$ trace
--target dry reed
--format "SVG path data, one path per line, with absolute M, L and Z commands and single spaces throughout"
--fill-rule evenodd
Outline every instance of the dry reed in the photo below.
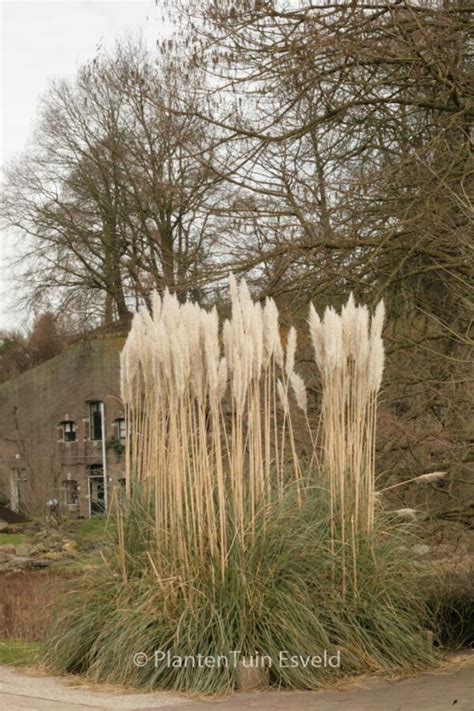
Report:
M 341 555 L 343 572 L 342 587 L 346 587 L 346 571 L 350 567 L 355 571 L 357 553 L 360 537 L 370 534 L 374 526 L 376 496 L 375 487 L 375 436 L 377 395 L 381 385 L 384 363 L 384 351 L 382 337 L 384 314 L 383 302 L 379 303 L 372 318 L 365 306 L 356 306 L 352 294 L 338 315 L 330 306 L 321 320 L 312 304 L 309 315 L 309 327 L 316 362 L 320 372 L 322 384 L 322 461 L 330 496 L 333 555 Z
M 245 553 L 247 543 L 254 534 L 256 517 L 270 515 L 273 503 L 280 501 L 288 484 L 295 485 L 300 503 L 308 480 L 294 436 L 294 405 L 303 415 L 313 448 L 310 467 L 319 466 L 317 433 L 310 422 L 305 383 L 295 369 L 297 334 L 293 327 L 289 330 L 286 347 L 281 344 L 278 309 L 271 298 L 263 306 L 253 301 L 245 281 L 238 283 L 231 274 L 229 281 L 232 311 L 220 330 L 217 310 L 208 311 L 191 302 L 182 304 L 170 293 L 154 297 L 152 315 L 143 310 L 134 317 L 130 334 L 121 356 L 122 396 L 126 410 L 127 432 L 126 472 L 128 492 L 136 480 L 154 503 L 157 545 L 152 562 L 158 576 L 192 580 L 193 569 L 211 562 L 211 574 L 224 576 L 232 546 Z M 310 333 L 323 387 L 321 439 L 323 468 L 330 493 L 333 551 L 352 552 L 354 570 L 358 537 L 371 532 L 374 524 L 375 486 L 374 468 L 376 401 L 383 370 L 383 303 L 379 304 L 371 321 L 365 306 L 356 306 L 351 296 L 339 315 L 329 307 L 321 320 L 311 305 L 309 321 Z
M 294 478 L 301 487 L 301 468 L 295 446 L 290 409 L 281 412 L 277 405 L 279 385 L 287 399 L 290 381 L 297 392 L 300 406 L 305 403 L 304 384 L 294 371 L 296 332 L 291 330 L 285 351 L 280 340 L 277 308 L 270 298 L 263 306 L 253 302 L 245 281 L 238 284 L 231 274 L 230 285 L 233 312 L 220 331 L 217 310 L 207 311 L 192 303 L 181 304 L 167 291 L 162 299 L 155 295 L 152 316 L 144 310 L 134 317 L 129 337 L 121 355 L 121 387 L 128 429 L 126 460 L 127 490 L 137 480 L 154 499 L 156 523 L 156 556 L 154 562 L 159 575 L 177 575 L 187 580 L 192 573 L 192 566 L 209 559 L 216 561 L 223 577 L 231 544 L 245 549 L 247 536 L 252 536 L 257 515 L 263 515 L 274 499 L 281 498 L 286 485 Z

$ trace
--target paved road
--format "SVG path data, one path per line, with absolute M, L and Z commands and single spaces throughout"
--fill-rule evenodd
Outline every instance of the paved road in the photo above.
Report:
M 350 686 L 344 691 L 300 692 L 266 692 L 247 694 L 237 694 L 227 699 L 207 702 L 193 701 L 163 693 L 139 694 L 135 693 L 127 694 L 75 684 L 71 680 L 51 677 L 37 676 L 5 666 L 0 668 L 0 711 L 98 711 L 102 709 L 148 711 L 232 711 L 239 709 L 256 711 L 474 711 L 474 653 L 447 669 L 396 682 L 371 679 Z

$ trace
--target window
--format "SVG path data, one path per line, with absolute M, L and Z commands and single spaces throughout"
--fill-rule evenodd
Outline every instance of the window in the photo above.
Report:
M 126 428 L 125 419 L 123 418 L 118 418 L 116 421 L 117 425 L 118 435 L 119 440 L 123 443 L 126 439 Z
M 77 505 L 79 502 L 79 489 L 77 480 L 63 480 L 63 486 L 65 494 L 65 504 L 69 506 L 73 505 Z
M 92 440 L 102 440 L 102 415 L 101 410 L 102 406 L 102 402 L 98 401 L 93 401 L 89 403 L 89 416 L 90 438 Z
M 101 464 L 89 465 L 89 491 L 90 513 L 91 516 L 102 515 L 105 511 L 105 487 L 103 467 Z
M 63 435 L 63 442 L 72 442 L 76 441 L 76 423 L 73 421 L 63 421 L 61 424 Z

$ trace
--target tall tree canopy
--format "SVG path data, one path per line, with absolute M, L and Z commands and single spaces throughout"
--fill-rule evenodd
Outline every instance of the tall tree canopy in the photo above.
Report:
M 141 44 L 131 41 L 117 47 L 116 53 L 83 66 L 74 82 L 54 81 L 41 106 L 40 120 L 31 150 L 8 168 L 3 205 L 3 223 L 20 234 L 25 243 L 21 256 L 30 296 L 40 299 L 45 296 L 104 314 L 106 321 L 127 316 L 131 308 L 149 298 L 151 290 L 169 287 L 184 296 L 202 288 L 216 261 L 218 231 L 216 206 L 223 200 L 221 159 L 219 172 L 213 169 L 215 155 L 211 127 L 196 116 L 193 107 L 199 87 L 199 72 L 185 74 L 163 62 L 157 64 Z M 185 98 L 179 99 L 178 85 L 185 88 Z
M 472 406 L 469 353 L 473 278 L 473 35 L 472 6 L 463 0 L 378 2 L 249 0 L 203 0 L 198 3 L 182 2 L 179 11 L 188 46 L 175 51 L 190 65 L 199 61 L 221 103 L 200 104 L 196 115 L 217 129 L 227 146 L 238 145 L 248 161 L 237 167 L 232 179 L 248 192 L 257 228 L 237 256 L 240 266 L 252 269 L 262 293 L 270 293 L 300 309 L 313 297 L 320 303 L 334 301 L 351 291 L 368 302 L 385 297 L 390 318 L 387 333 L 389 357 L 385 396 L 388 429 L 383 445 L 386 467 L 451 466 L 464 475 L 470 464 L 469 443 L 473 437 L 464 415 Z

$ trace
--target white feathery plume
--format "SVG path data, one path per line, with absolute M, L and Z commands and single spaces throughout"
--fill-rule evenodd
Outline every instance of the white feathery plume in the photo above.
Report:
M 146 337 L 153 329 L 154 324 L 152 317 L 150 313 L 147 308 L 143 308 L 139 310 L 139 317 L 141 321 L 143 332 Z
M 227 362 L 225 357 L 222 357 L 219 364 L 218 373 L 218 393 L 221 400 L 224 396 L 227 388 L 228 374 Z
M 368 386 L 371 391 L 378 392 L 381 386 L 384 367 L 385 355 L 383 341 L 379 335 L 370 338 L 370 349 L 367 367 L 368 371 Z
M 447 475 L 447 471 L 434 471 L 436 472 L 427 473 L 416 477 L 415 481 L 424 482 L 430 482 L 439 480 L 443 478 Z
M 171 333 L 174 325 L 179 319 L 180 305 L 176 295 L 169 292 L 167 287 L 164 292 L 162 303 L 161 314 L 160 318 L 167 328 L 169 328 Z
M 181 370 L 185 385 L 189 385 L 191 374 L 191 356 L 190 343 L 192 336 L 192 331 L 186 326 L 188 326 L 184 318 L 182 317 L 180 321 L 176 336 L 180 344 L 181 358 Z M 182 316 L 183 316 L 183 312 L 181 310 Z
M 152 348 L 151 332 L 146 329 L 144 319 L 142 319 L 142 329 L 140 342 L 139 355 L 142 375 L 144 380 L 145 389 L 146 393 L 150 392 L 154 385 L 152 376 L 153 372 L 152 363 L 154 358 L 154 354 Z
M 418 519 L 418 515 L 419 513 L 416 509 L 408 508 L 402 508 L 392 512 L 407 520 L 411 520 L 414 521 Z
M 240 282 L 238 292 L 239 300 L 243 321 L 245 331 L 249 331 L 254 305 L 250 292 L 246 282 L 243 278 Z
M 366 306 L 359 306 L 356 310 L 356 316 L 354 320 L 354 344 L 356 356 L 356 365 L 359 371 L 364 371 L 367 367 L 369 352 L 369 313 Z
M 234 358 L 234 366 L 232 374 L 231 386 L 232 394 L 235 403 L 238 410 L 243 408 L 245 401 L 245 397 L 244 395 L 246 386 L 243 380 L 242 365 L 241 360 L 238 356 Z
M 168 333 L 164 323 L 163 323 L 162 319 L 155 324 L 155 332 L 156 354 L 163 377 L 167 384 L 167 388 L 172 383 L 173 377 L 172 365 L 173 355 L 170 345 L 170 341 Z
M 141 317 L 140 312 L 135 312 L 132 318 L 130 333 L 135 341 L 135 343 L 141 330 Z
M 242 356 L 241 360 L 242 370 L 242 379 L 246 389 L 247 388 L 251 380 L 254 373 L 254 368 L 255 354 L 253 342 L 247 335 L 241 344 L 241 352 Z
M 347 303 L 342 307 L 341 311 L 343 346 L 346 357 L 355 358 L 356 354 L 353 325 L 356 318 L 357 318 L 356 313 L 357 308 L 354 299 L 353 294 L 351 291 Z
M 227 363 L 229 370 L 232 370 L 234 366 L 234 359 L 233 336 L 233 332 L 232 325 L 230 320 L 226 319 L 223 324 L 222 335 L 225 357 L 226 357 Z
M 373 316 L 371 320 L 370 333 L 371 338 L 380 337 L 382 336 L 382 334 L 385 316 L 385 307 L 383 298 L 377 305 Z
M 274 357 L 275 361 L 279 368 L 283 369 L 284 361 L 284 352 L 283 347 L 281 341 L 280 335 L 278 333 L 278 339 L 275 340 L 275 344 Z
M 204 346 L 206 361 L 206 370 L 209 388 L 210 393 L 215 393 L 218 388 L 218 373 L 220 354 L 218 331 L 218 316 L 215 306 L 211 312 L 206 312 L 203 319 L 204 325 Z
M 414 477 L 408 479 L 386 487 L 381 491 L 385 492 L 403 486 L 410 483 L 417 482 L 429 482 L 438 480 L 443 478 L 447 475 L 447 471 L 436 471 L 430 473 L 424 474 Z
M 254 368 L 254 374 L 258 380 L 261 376 L 261 372 L 263 363 L 263 351 L 264 347 L 263 338 L 263 318 L 262 309 L 260 303 L 256 303 L 251 306 L 249 329 L 249 336 L 251 337 L 253 344 Z
M 311 302 L 309 312 L 309 320 L 308 318 L 310 335 L 315 355 L 316 362 L 320 370 L 323 370 L 324 360 L 324 341 L 321 320 L 313 304 Z
M 234 274 L 230 271 L 228 279 L 229 285 L 229 290 L 231 298 L 232 305 L 233 307 L 239 304 L 239 296 L 237 284 Z
M 186 311 L 188 315 L 188 320 L 185 326 L 188 337 L 188 343 L 191 367 L 190 378 L 192 393 L 200 404 L 204 397 L 204 378 L 205 366 L 204 343 L 204 331 L 203 318 L 204 310 L 194 305 L 194 308 Z
M 284 354 L 281 342 L 279 323 L 279 316 L 278 309 L 273 299 L 267 297 L 263 311 L 263 349 L 264 367 L 267 367 L 272 356 L 279 367 L 283 367 Z
M 307 393 L 304 381 L 297 373 L 293 371 L 290 376 L 290 380 L 297 404 L 300 409 L 305 413 L 307 412 Z
M 277 385 L 277 390 L 281 406 L 286 413 L 289 410 L 287 394 L 283 385 L 282 381 L 278 378 Z
M 163 397 L 165 390 L 164 391 L 163 373 L 158 359 L 156 353 L 156 343 L 154 349 L 154 355 L 152 364 L 152 368 L 154 383 L 154 394 L 155 402 L 157 402 Z
M 235 284 L 235 291 L 231 289 L 232 299 L 231 322 L 232 328 L 234 332 L 234 347 L 238 348 L 238 345 L 244 337 L 245 333 L 244 322 L 242 310 L 242 307 L 239 296 L 239 292 Z
M 128 373 L 128 379 L 129 383 L 133 383 L 138 375 L 140 361 L 139 360 L 138 352 L 139 346 L 139 332 L 140 328 L 138 314 L 135 314 L 132 320 L 132 324 L 129 336 L 127 340 L 128 345 L 126 359 L 126 365 Z
M 140 312 L 136 312 L 133 317 L 131 326 L 132 342 L 134 346 L 130 353 L 132 371 L 134 375 L 140 370 L 142 359 L 141 351 L 143 346 L 144 337 L 143 330 L 143 321 Z
M 185 355 L 183 351 L 183 344 L 179 336 L 178 325 L 180 324 L 176 322 L 176 327 L 170 332 L 168 343 L 168 356 L 173 374 L 172 382 L 174 386 L 174 396 L 179 399 L 183 396 L 185 388 L 185 372 L 184 365 Z
M 277 339 L 279 340 L 279 325 L 278 310 L 273 299 L 267 297 L 263 311 L 263 349 L 264 367 L 267 367 L 275 351 Z
M 325 361 L 324 363 L 327 373 L 334 369 L 342 367 L 344 359 L 342 336 L 342 323 L 340 317 L 331 306 L 326 309 L 322 323 L 322 328 L 324 343 Z

